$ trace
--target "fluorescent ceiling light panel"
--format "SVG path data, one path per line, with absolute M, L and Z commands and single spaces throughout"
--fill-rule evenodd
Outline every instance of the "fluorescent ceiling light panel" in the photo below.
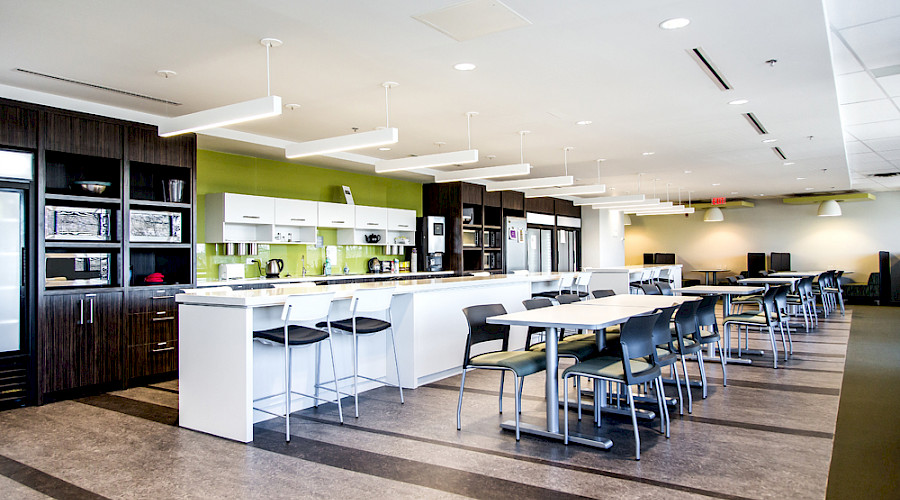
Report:
M 590 185 L 585 185 L 556 188 L 528 189 L 523 191 L 526 198 L 562 196 L 593 194 L 601 194 L 606 192 L 606 184 L 592 184 Z
M 493 182 L 486 184 L 486 191 L 492 192 L 493 191 L 514 190 L 560 186 L 569 186 L 574 184 L 574 176 L 556 176 L 558 177 L 535 178 L 509 181 Z
M 438 183 L 502 177 L 521 175 L 526 175 L 530 173 L 531 165 L 526 162 L 521 164 L 517 164 L 459 170 L 448 172 L 437 172 L 434 176 L 434 182 Z
M 285 157 L 290 159 L 309 156 L 326 154 L 363 148 L 381 146 L 398 142 L 399 138 L 398 128 L 385 128 L 377 130 L 298 143 L 289 144 L 285 148 Z
M 375 173 L 381 173 L 410 170 L 459 164 L 463 164 L 474 163 L 478 161 L 478 149 L 470 149 L 468 150 L 408 157 L 396 159 L 378 160 L 375 163 Z
M 280 96 L 268 96 L 265 97 L 219 107 L 176 117 L 163 119 L 158 127 L 158 134 L 162 137 L 167 137 L 214 128 L 222 127 L 239 123 L 280 115 L 282 111 L 282 102 Z
M 614 204 L 620 204 L 641 202 L 645 201 L 645 195 L 640 194 L 638 195 L 608 196 L 582 199 L 574 202 L 575 206 L 591 205 Z

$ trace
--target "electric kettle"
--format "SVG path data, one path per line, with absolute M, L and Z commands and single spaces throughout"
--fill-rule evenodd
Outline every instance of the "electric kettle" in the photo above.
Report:
M 278 278 L 281 271 L 283 270 L 284 264 L 282 259 L 271 259 L 267 262 L 266 269 L 266 278 Z

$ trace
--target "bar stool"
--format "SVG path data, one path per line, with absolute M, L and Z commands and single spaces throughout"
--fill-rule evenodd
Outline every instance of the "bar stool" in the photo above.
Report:
M 394 288 L 377 288 L 373 289 L 358 289 L 353 292 L 350 305 L 351 317 L 342 320 L 330 322 L 332 328 L 353 335 L 353 393 L 356 419 L 359 417 L 358 406 L 358 378 L 394 386 L 386 381 L 360 375 L 358 358 L 359 342 L 359 336 L 374 334 L 383 331 L 390 330 L 391 346 L 392 346 L 398 383 L 395 386 L 399 388 L 401 404 L 404 404 L 403 391 L 400 383 L 399 364 L 391 310 L 391 304 Z M 386 311 L 388 321 L 361 315 Z M 348 376 L 338 380 L 344 380 L 352 377 Z M 341 393 L 349 396 L 349 393 Z
M 575 279 L 575 273 L 563 273 L 558 281 L 558 289 L 555 291 L 546 291 L 532 294 L 532 298 L 541 297 L 545 297 L 553 299 L 558 295 L 566 293 L 570 293 Z
M 313 399 L 316 407 L 322 399 L 318 397 L 321 350 L 321 342 L 327 341 L 334 374 L 335 368 L 329 314 L 334 292 L 302 295 L 291 295 L 286 298 L 281 317 L 284 326 L 260 331 L 254 331 L 252 339 L 266 345 L 285 346 L 285 368 L 285 415 L 280 415 L 260 408 L 254 407 L 258 411 L 285 418 L 286 441 L 290 442 L 291 393 Z M 292 356 L 292 349 L 316 344 L 315 395 L 308 395 L 291 390 Z M 336 393 L 336 399 L 341 423 L 343 423 L 342 409 L 336 379 L 332 390 Z M 326 317 L 324 324 L 327 330 L 302 325 L 303 323 L 312 324 Z M 275 394 L 266 397 L 255 399 L 254 403 L 281 395 Z
M 583 271 L 578 273 L 575 279 L 573 287 L 573 293 L 582 299 L 590 297 L 590 283 L 593 273 L 588 271 Z

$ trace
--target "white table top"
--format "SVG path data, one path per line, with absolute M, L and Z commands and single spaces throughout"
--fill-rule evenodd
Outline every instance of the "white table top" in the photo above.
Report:
M 766 287 L 760 286 L 724 286 L 702 285 L 674 289 L 675 293 L 705 295 L 745 295 L 754 293 L 764 291 Z
M 690 301 L 701 300 L 697 297 L 689 296 L 642 295 L 630 294 L 622 294 L 612 296 L 578 302 L 574 303 L 576 305 L 583 305 L 602 306 L 655 307 L 662 308 Z
M 783 271 L 781 272 L 769 273 L 768 277 L 800 277 L 798 278 L 813 276 L 819 276 L 826 271 Z
M 506 314 L 487 318 L 487 323 L 520 326 L 531 326 L 549 328 L 558 328 L 598 330 L 623 322 L 633 316 L 654 311 L 657 307 L 634 306 L 583 307 L 577 304 L 567 304 L 558 306 L 548 307 Z
M 759 278 L 747 278 L 739 280 L 738 279 L 738 283 L 743 284 L 793 284 L 802 278 L 796 277 L 761 277 Z
M 693 269 L 690 271 L 694 272 L 713 273 L 724 272 L 728 272 L 731 270 L 725 269 L 717 268 L 715 269 Z

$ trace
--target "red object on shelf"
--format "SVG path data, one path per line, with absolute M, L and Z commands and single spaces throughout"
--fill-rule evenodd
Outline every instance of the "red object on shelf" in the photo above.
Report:
M 149 275 L 144 279 L 144 282 L 149 283 L 163 283 L 164 281 L 164 275 L 161 273 L 156 272 Z

